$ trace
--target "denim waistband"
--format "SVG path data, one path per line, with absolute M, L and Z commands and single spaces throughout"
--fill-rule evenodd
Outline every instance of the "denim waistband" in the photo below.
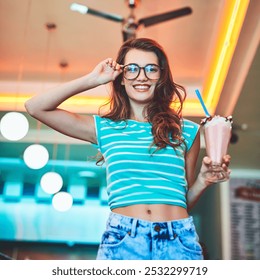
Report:
M 117 228 L 119 227 L 127 231 L 129 231 L 129 235 L 134 236 L 138 230 L 144 233 L 148 233 L 159 232 L 160 230 L 165 231 L 169 234 L 170 239 L 174 239 L 175 234 L 181 234 L 185 230 L 189 230 L 195 228 L 192 215 L 187 218 L 181 219 L 162 222 L 156 222 L 145 220 L 134 218 L 111 212 L 109 216 L 107 224 L 109 227 L 113 227 Z

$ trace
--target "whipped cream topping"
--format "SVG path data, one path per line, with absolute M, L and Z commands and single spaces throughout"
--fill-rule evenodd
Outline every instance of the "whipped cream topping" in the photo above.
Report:
M 205 125 L 206 123 L 211 122 L 211 124 L 217 124 L 217 123 L 225 121 L 226 123 L 230 125 L 230 128 L 233 121 L 233 120 L 232 116 L 224 117 L 217 115 L 213 117 L 212 116 L 208 117 L 202 119 L 200 123 L 201 125 Z

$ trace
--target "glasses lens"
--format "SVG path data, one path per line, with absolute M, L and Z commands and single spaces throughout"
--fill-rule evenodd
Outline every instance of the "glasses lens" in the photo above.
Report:
M 148 64 L 150 65 L 146 65 L 144 69 L 145 69 L 146 76 L 150 79 L 159 79 L 160 77 L 160 67 L 156 65 L 152 64 Z
M 156 80 L 160 78 L 160 67 L 157 65 L 153 64 L 149 64 L 144 67 L 141 67 L 136 64 L 129 64 L 124 67 L 124 77 L 129 80 L 132 80 L 137 78 L 140 72 L 140 69 L 144 69 L 146 77 L 149 79 L 154 80 Z
M 138 76 L 139 72 L 139 66 L 134 64 L 128 64 L 130 65 L 126 65 L 124 68 L 124 77 L 127 79 L 134 79 Z

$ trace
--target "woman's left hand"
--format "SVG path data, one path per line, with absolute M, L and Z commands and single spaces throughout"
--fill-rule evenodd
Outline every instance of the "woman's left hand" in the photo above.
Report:
M 218 176 L 207 177 L 209 178 L 207 180 L 205 177 L 205 181 L 206 185 L 208 185 L 219 182 L 220 181 L 225 181 L 229 180 L 230 175 L 231 171 L 229 168 L 231 157 L 230 155 L 224 155 L 222 161 L 222 165 L 221 165 L 223 169 L 226 174 L 224 178 L 219 179 Z M 205 156 L 203 159 L 202 166 L 200 172 L 203 178 L 203 174 L 209 170 L 211 166 L 212 161 L 211 160 L 208 156 Z
M 231 157 L 230 155 L 226 155 L 223 157 L 222 166 L 225 172 L 226 171 L 228 174 L 228 178 L 229 180 L 229 176 L 231 172 L 232 171 L 228 168 L 230 163 Z

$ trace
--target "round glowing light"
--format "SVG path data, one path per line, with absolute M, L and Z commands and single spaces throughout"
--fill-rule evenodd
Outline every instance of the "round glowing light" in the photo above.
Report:
M 43 146 L 38 144 L 34 144 L 29 146 L 25 149 L 23 156 L 25 163 L 27 166 L 33 169 L 39 169 L 45 166 L 47 163 L 49 159 L 49 155 L 48 150 Z
M 57 193 L 62 187 L 63 183 L 63 179 L 62 178 L 58 173 L 54 172 L 47 172 L 41 177 L 40 184 L 42 188 L 46 193 L 51 194 Z
M 72 194 L 70 194 L 66 192 L 59 192 L 55 194 L 52 199 L 52 204 L 55 210 L 56 209 L 58 211 L 63 212 L 67 211 L 71 208 L 73 203 L 73 199 L 71 195 Z
M 2 118 L 0 124 L 0 130 L 3 137 L 7 139 L 12 141 L 16 141 L 22 139 L 28 132 L 29 128 L 29 124 L 27 119 L 23 114 L 16 112 L 12 112 L 5 114 Z

